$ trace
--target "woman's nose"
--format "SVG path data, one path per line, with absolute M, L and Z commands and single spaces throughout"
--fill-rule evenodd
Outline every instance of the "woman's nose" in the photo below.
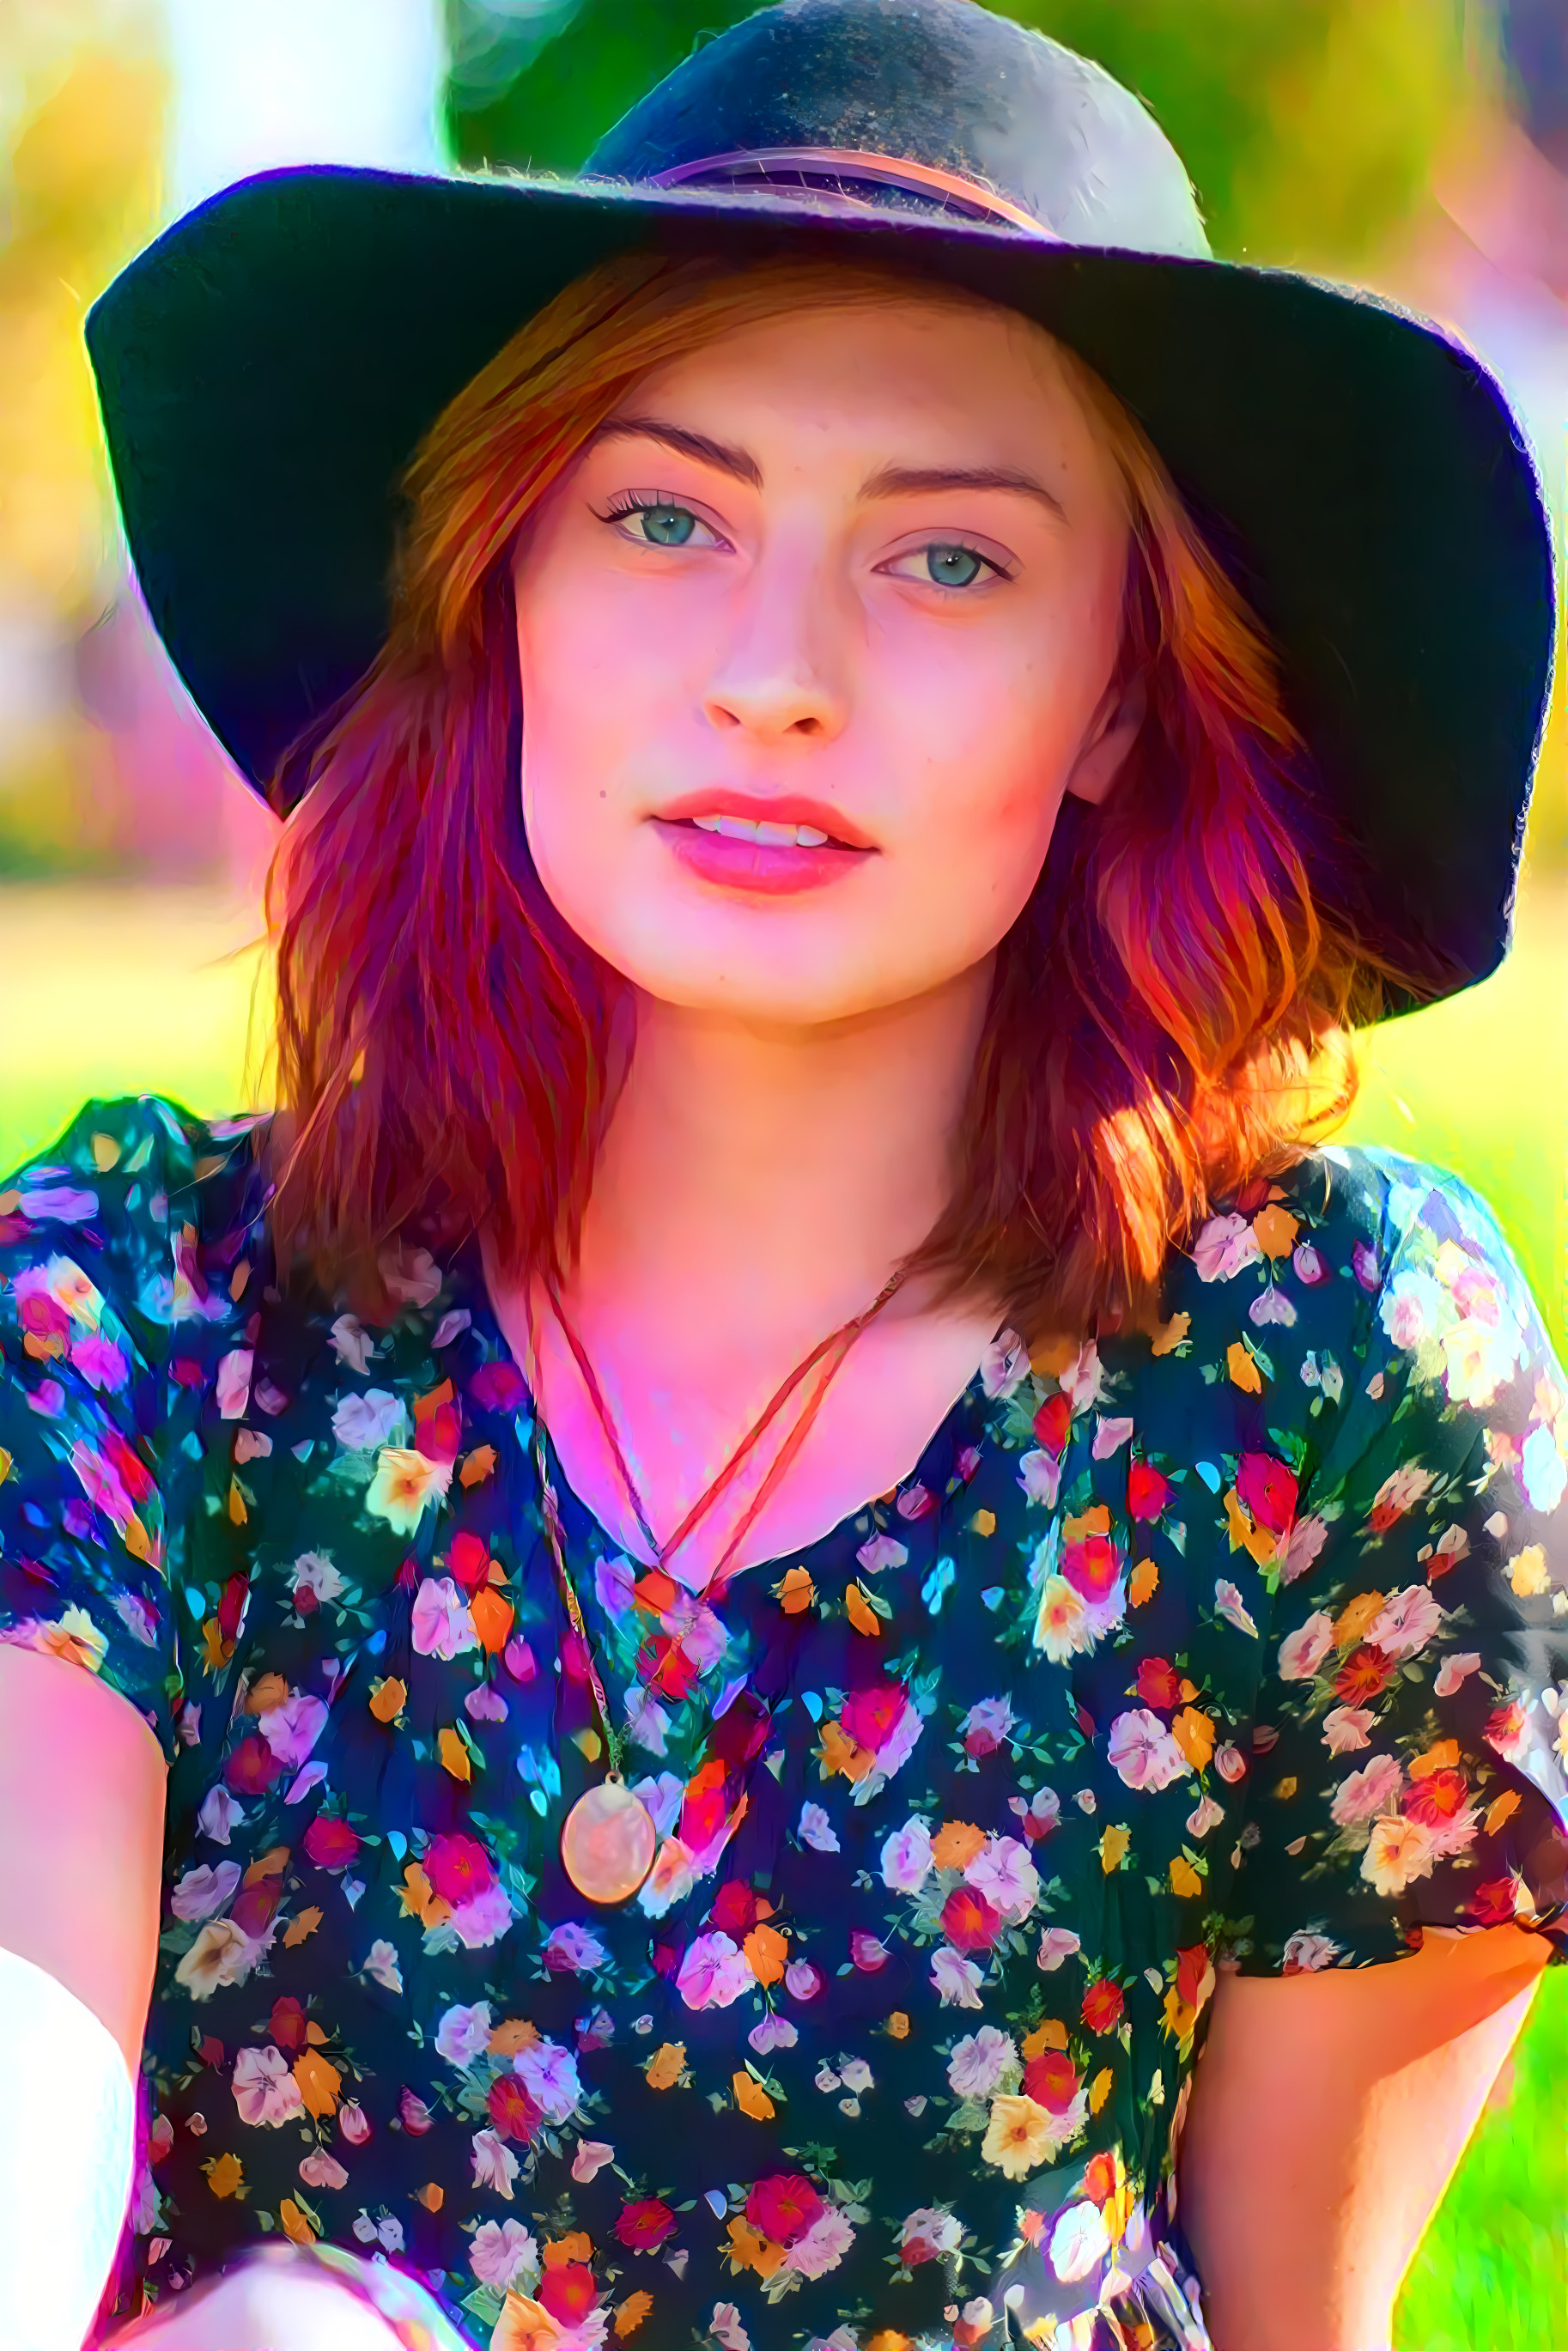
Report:
M 789 559 L 758 565 L 745 587 L 731 641 L 705 695 L 704 709 L 711 724 L 721 732 L 741 731 L 761 744 L 792 737 L 831 739 L 841 730 L 849 706 L 844 667 L 850 632 L 835 611 L 824 561 L 796 550 Z

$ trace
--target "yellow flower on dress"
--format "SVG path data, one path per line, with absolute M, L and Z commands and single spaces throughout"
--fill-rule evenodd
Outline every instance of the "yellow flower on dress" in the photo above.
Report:
M 665 2043 L 653 2054 L 643 2071 L 650 2088 L 656 2090 L 669 2089 L 678 2082 L 685 2069 L 686 2058 L 685 2044 L 678 2043 Z
M 1052 2119 L 1048 2110 L 1026 2095 L 1003 2095 L 994 2099 L 981 2150 L 984 2160 L 998 2167 L 1009 2179 L 1020 2179 L 1044 2160 L 1052 2147 Z
M 1437 1854 L 1432 1832 L 1422 1822 L 1396 1817 L 1380 1817 L 1373 1822 L 1368 1846 L 1363 1860 L 1361 1874 L 1382 1895 L 1397 1895 L 1413 1880 L 1429 1875 Z
M 545 2306 L 513 2289 L 508 2289 L 503 2309 L 491 2334 L 489 2351 L 546 2351 L 558 2341 L 562 2331 Z
M 378 1453 L 374 1477 L 366 1496 L 365 1508 L 371 1514 L 382 1517 L 401 1535 L 413 1536 L 430 1499 L 444 1498 L 452 1479 L 452 1463 L 434 1461 L 416 1451 L 388 1445 Z

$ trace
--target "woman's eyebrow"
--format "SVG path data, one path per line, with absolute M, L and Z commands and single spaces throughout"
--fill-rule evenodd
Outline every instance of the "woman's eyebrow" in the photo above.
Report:
M 873 499 L 957 490 L 1002 490 L 1032 496 L 1065 520 L 1065 510 L 1054 494 L 1031 475 L 1015 469 L 986 467 L 925 467 L 885 465 L 866 479 L 861 490 L 862 498 Z M 756 489 L 764 486 L 761 467 L 749 453 L 691 429 L 653 417 L 632 416 L 608 419 L 589 436 L 588 447 L 611 439 L 646 437 L 723 472 Z
M 1030 496 L 1043 503 L 1057 516 L 1065 520 L 1065 511 L 1060 500 L 1042 484 L 1023 472 L 1004 468 L 978 467 L 912 467 L 887 465 L 862 484 L 861 496 L 870 499 L 954 490 L 1005 490 Z
M 762 469 L 747 452 L 716 441 L 703 434 L 656 418 L 633 416 L 607 419 L 589 435 L 585 448 L 608 440 L 644 436 L 726 473 L 753 487 L 762 487 Z

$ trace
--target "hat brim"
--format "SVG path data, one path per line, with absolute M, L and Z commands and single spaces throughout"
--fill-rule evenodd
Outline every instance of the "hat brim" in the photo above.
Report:
M 917 266 L 1025 314 L 1079 351 L 1141 422 L 1281 650 L 1288 698 L 1336 818 L 1365 862 L 1355 915 L 1429 997 L 1452 992 L 1493 970 L 1508 946 L 1516 868 L 1550 679 L 1555 607 L 1552 542 L 1534 468 L 1501 392 L 1475 355 L 1396 307 L 1291 272 L 1070 246 L 932 216 L 834 211 L 766 196 L 587 181 L 417 176 L 323 165 L 262 174 L 225 192 L 175 225 L 124 271 L 90 311 L 86 329 L 130 550 L 152 619 L 193 699 L 246 777 L 259 789 L 289 743 L 362 675 L 385 639 L 401 475 L 434 418 L 528 318 L 585 270 L 634 246 L 715 250 L 740 263 L 794 249 Z

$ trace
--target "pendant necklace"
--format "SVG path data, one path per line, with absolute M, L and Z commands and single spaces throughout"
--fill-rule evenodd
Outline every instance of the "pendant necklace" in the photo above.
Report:
M 573 1803 L 561 1828 L 560 1853 L 564 1874 L 581 1896 L 601 1907 L 621 1904 L 638 1891 L 654 1864 L 658 1830 L 646 1806 L 626 1783 L 621 1765 L 626 1739 L 612 1727 L 609 1704 L 566 1561 L 558 1503 L 548 1480 L 538 1402 L 538 1354 L 529 1291 L 527 1306 L 534 1407 L 534 1453 L 546 1536 L 571 1630 L 580 1646 L 601 1750 L 607 1758 L 606 1778 Z M 705 1591 L 717 1584 L 741 1541 L 801 1448 L 834 1375 L 861 1332 L 879 1314 L 902 1282 L 902 1270 L 891 1277 L 870 1306 L 823 1340 L 795 1367 L 670 1538 L 662 1545 L 655 1537 L 591 1364 L 565 1313 L 556 1286 L 549 1285 L 549 1303 L 582 1379 L 653 1566 L 662 1570 L 732 1482 L 779 1412 L 813 1370 L 818 1375 L 811 1393 L 710 1575 Z

